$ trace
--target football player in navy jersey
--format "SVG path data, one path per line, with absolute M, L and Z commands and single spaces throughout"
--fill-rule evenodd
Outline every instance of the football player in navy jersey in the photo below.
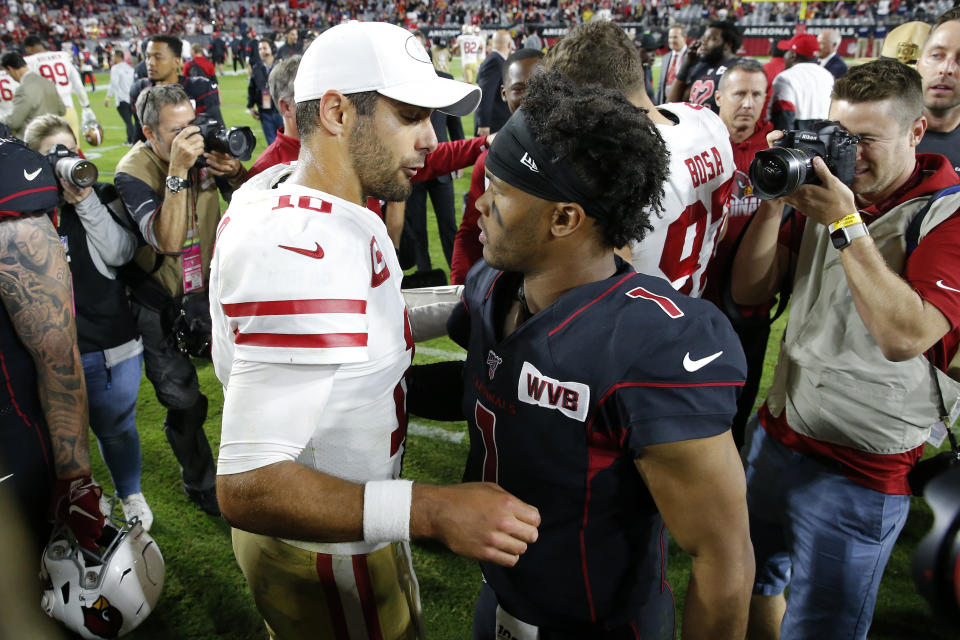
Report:
M 463 298 L 448 322 L 449 333 L 469 352 L 463 367 L 463 409 L 469 422 L 470 449 L 464 480 L 492 481 L 540 510 L 539 538 L 512 568 L 481 563 L 484 580 L 474 619 L 474 638 L 607 639 L 616 638 L 673 639 L 676 634 L 674 601 L 666 576 L 667 528 L 694 560 L 682 624 L 685 638 L 743 638 L 754 569 L 747 519 L 744 473 L 729 430 L 746 370 L 743 353 L 729 323 L 712 304 L 679 294 L 663 279 L 637 273 L 613 252 L 650 228 L 649 209 L 658 207 L 668 164 L 666 146 L 648 117 L 618 92 L 594 86 L 578 86 L 552 71 L 531 78 L 525 102 L 495 139 L 485 168 L 491 185 L 478 202 L 483 256 L 468 276 Z

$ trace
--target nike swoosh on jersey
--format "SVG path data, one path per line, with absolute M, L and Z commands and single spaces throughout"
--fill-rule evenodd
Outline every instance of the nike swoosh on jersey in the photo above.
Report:
M 324 253 L 318 242 L 314 244 L 317 246 L 314 250 L 280 245 L 277 247 L 284 249 L 315 259 L 320 259 L 324 257 Z
M 947 290 L 949 290 L 955 292 L 960 293 L 960 289 L 958 289 L 945 285 L 942 279 L 937 281 L 936 285 L 941 288 Z
M 98 520 L 97 516 L 91 514 L 82 508 L 76 505 L 71 505 L 68 510 L 68 515 L 71 515 L 75 512 L 94 520 Z
M 722 355 L 723 351 L 721 351 L 705 357 L 694 360 L 690 356 L 689 352 L 686 353 L 683 360 L 683 367 L 689 372 L 694 372 L 702 368 Z
M 41 172 L 43 168 L 38 168 L 34 171 L 28 173 L 26 169 L 23 170 L 24 178 L 28 181 L 33 181 Z
M 0 484 L 13 476 L 13 474 L 8 474 L 8 475 L 2 478 L 0 478 Z

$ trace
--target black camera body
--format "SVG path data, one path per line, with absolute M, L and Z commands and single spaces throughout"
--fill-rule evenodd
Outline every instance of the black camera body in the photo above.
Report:
M 205 151 L 220 151 L 243 161 L 249 160 L 256 145 L 256 138 L 250 127 L 232 127 L 228 129 L 215 119 L 199 116 L 192 123 L 200 129 L 199 135 L 203 138 Z M 205 160 L 201 154 L 196 161 L 196 166 L 205 166 Z
M 784 136 L 774 143 L 774 147 L 757 152 L 750 166 L 749 173 L 754 193 L 761 199 L 768 200 L 790 194 L 803 184 L 821 184 L 812 165 L 813 158 L 819 156 L 824 160 L 830 172 L 848 186 L 853 183 L 859 137 L 850 133 L 836 121 L 820 121 L 813 124 L 811 130 L 796 130 L 786 131 Z
M 55 174 L 62 180 L 80 188 L 85 188 L 94 185 L 98 178 L 98 169 L 93 163 L 80 156 L 76 152 L 70 151 L 64 144 L 57 144 L 45 156 Z

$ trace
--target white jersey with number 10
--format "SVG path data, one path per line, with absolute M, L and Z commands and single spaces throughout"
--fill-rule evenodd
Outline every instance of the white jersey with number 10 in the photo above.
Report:
M 708 108 L 688 103 L 668 103 L 657 108 L 667 116 L 674 115 L 677 122 L 674 126 L 658 125 L 658 129 L 670 152 L 669 177 L 664 186 L 663 210 L 660 216 L 651 214 L 653 230 L 649 231 L 642 242 L 632 244 L 632 263 L 636 271 L 665 278 L 679 292 L 699 298 L 705 288 L 707 267 L 715 252 L 716 245 L 724 220 L 723 206 L 731 186 L 731 180 L 736 169 L 727 129 L 722 120 Z

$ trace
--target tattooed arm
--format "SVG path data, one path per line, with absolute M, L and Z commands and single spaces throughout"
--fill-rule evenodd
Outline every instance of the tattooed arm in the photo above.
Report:
M 44 215 L 25 215 L 0 221 L 0 299 L 11 317 L 16 333 L 30 354 L 37 368 L 39 396 L 52 441 L 56 474 L 61 480 L 90 474 L 88 443 L 88 407 L 74 319 L 70 273 L 63 247 L 50 220 Z

